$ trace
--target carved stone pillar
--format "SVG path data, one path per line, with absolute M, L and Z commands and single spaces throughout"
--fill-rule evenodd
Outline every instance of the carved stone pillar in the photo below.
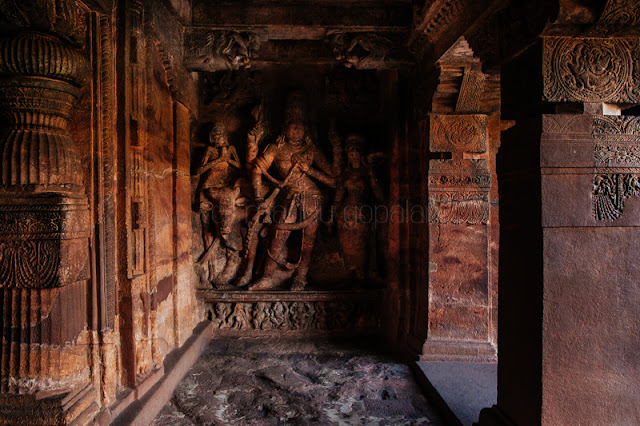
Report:
M 552 36 L 548 36 L 502 68 L 515 93 L 506 93 L 518 123 L 504 135 L 501 205 L 502 225 L 510 231 L 501 240 L 500 325 L 497 405 L 480 413 L 481 425 L 637 424 L 639 399 L 636 379 L 640 374 L 637 349 L 640 305 L 639 270 L 636 253 L 640 250 L 638 184 L 640 177 L 640 118 L 619 115 L 622 108 L 640 104 L 640 45 L 637 37 L 606 37 L 613 34 L 630 33 L 638 29 L 640 6 L 635 2 L 609 0 L 596 23 L 578 38 L 557 24 Z M 542 96 L 548 105 L 538 105 Z M 532 81 L 528 88 L 521 81 Z
M 2 422 L 17 422 L 28 416 L 45 424 L 68 423 L 81 414 L 85 415 L 96 410 L 95 393 L 90 385 L 89 354 L 87 323 L 87 280 L 89 276 L 89 212 L 83 185 L 83 174 L 78 154 L 66 127 L 73 102 L 79 95 L 87 64 L 82 55 L 54 35 L 17 30 L 0 38 L 0 116 L 3 122 L 0 137 L 0 302 L 2 341 L 0 356 L 0 410 Z
M 430 159 L 427 184 L 429 215 L 429 273 L 428 322 L 427 337 L 422 349 L 421 360 L 474 361 L 496 361 L 496 350 L 493 335 L 493 287 L 491 283 L 492 261 L 491 245 L 492 233 L 491 217 L 495 215 L 491 208 L 492 190 L 492 155 L 490 139 L 497 136 L 490 132 L 490 124 L 498 120 L 497 107 L 487 100 L 500 89 L 494 80 L 481 72 L 480 63 L 462 37 L 438 62 L 440 70 L 440 81 L 435 94 L 429 121 L 429 148 L 432 158 L 446 152 L 450 159 Z

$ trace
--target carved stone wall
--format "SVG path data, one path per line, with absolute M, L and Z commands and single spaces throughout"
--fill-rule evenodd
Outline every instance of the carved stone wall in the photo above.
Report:
M 184 343 L 204 313 L 196 308 L 191 248 L 190 148 L 192 120 L 197 110 L 194 80 L 179 61 L 183 58 L 182 25 L 164 4 L 133 1 L 123 6 L 124 19 L 118 41 L 123 53 L 118 69 L 120 78 L 117 82 L 117 90 L 125 99 L 118 111 L 119 189 L 119 208 L 116 213 L 116 221 L 123 224 L 119 246 L 119 264 L 127 266 L 119 289 L 120 335 L 124 385 L 134 388 L 140 386 L 157 372 L 167 354 Z

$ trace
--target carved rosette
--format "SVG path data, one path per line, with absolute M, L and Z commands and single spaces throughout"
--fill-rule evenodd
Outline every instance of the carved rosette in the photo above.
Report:
M 428 179 L 429 195 L 429 223 L 438 223 L 467 224 L 472 225 L 487 224 L 489 220 L 489 207 L 488 196 L 491 185 L 491 178 L 486 160 L 431 160 Z
M 543 54 L 544 97 L 551 102 L 601 102 L 634 103 L 640 102 L 640 86 L 637 79 L 640 65 L 640 42 L 636 39 L 612 38 L 587 38 L 545 37 Z
M 87 63 L 81 54 L 53 35 L 27 31 L 10 34 L 0 40 L 0 118 L 2 125 L 0 132 L 0 288 L 53 288 L 88 278 L 87 261 L 88 257 L 89 213 L 83 185 L 83 173 L 79 155 L 67 127 L 71 109 L 75 100 L 80 94 L 80 88 L 87 70 Z

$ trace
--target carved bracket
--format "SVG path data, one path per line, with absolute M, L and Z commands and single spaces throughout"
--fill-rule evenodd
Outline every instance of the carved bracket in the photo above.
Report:
M 623 35 L 628 36 L 632 34 L 637 35 L 640 30 L 640 4 L 635 0 L 607 0 L 606 4 L 600 17 L 596 23 L 585 35 L 594 36 L 608 36 Z
M 399 58 L 392 58 L 392 54 L 398 50 L 390 39 L 379 34 L 367 32 L 351 32 L 337 31 L 329 33 L 331 47 L 337 61 L 349 68 L 364 69 L 382 69 L 389 68 L 393 61 L 397 61 Z
M 31 0 L 27 2 L 9 1 L 0 2 L 0 20 L 12 27 L 54 33 L 70 41 L 76 45 L 83 45 L 87 28 L 84 14 L 88 11 L 85 6 L 76 0 Z
M 250 67 L 252 58 L 257 57 L 257 52 L 265 37 L 259 33 L 216 30 L 212 31 L 193 30 L 186 33 L 185 38 L 185 45 L 184 62 L 186 67 L 194 70 L 207 71 L 236 70 Z

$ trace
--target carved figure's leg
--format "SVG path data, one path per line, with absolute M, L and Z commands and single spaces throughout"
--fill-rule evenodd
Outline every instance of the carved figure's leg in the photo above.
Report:
M 262 277 L 255 283 L 248 288 L 250 290 L 268 290 L 276 287 L 280 284 L 275 279 L 274 274 L 278 267 L 278 262 L 291 231 L 278 229 L 273 234 L 273 236 L 268 245 L 268 253 Z M 284 223 L 292 223 L 296 221 L 296 214 L 294 206 L 290 205 L 284 219 Z M 278 222 L 283 219 L 280 217 L 275 220 Z
M 299 264 L 293 275 L 291 290 L 303 290 L 307 283 L 307 276 L 311 259 L 312 252 L 315 244 L 315 239 L 318 226 L 318 218 L 303 229 L 302 245 Z M 304 217 L 308 217 L 316 212 L 320 207 L 320 198 L 312 196 L 310 197 L 303 197 L 302 202 L 302 208 L 304 213 Z
M 284 230 L 276 230 L 269 245 L 268 252 L 268 256 L 266 260 L 262 278 L 261 278 L 255 283 L 249 287 L 249 290 L 268 290 L 277 287 L 279 283 L 275 280 L 274 275 L 278 266 L 277 260 L 279 259 L 285 244 L 290 234 L 290 231 Z

